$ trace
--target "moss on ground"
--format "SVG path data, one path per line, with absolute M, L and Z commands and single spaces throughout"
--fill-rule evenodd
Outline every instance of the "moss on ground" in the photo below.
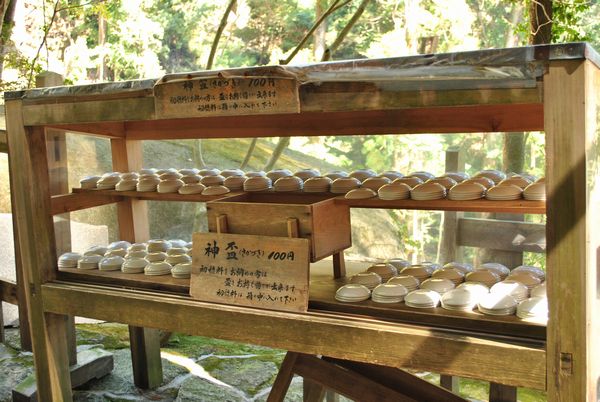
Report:
M 197 336 L 189 336 L 184 334 L 174 333 L 163 349 L 172 353 L 182 354 L 192 358 L 197 358 L 203 355 L 213 354 L 218 355 L 244 355 L 249 354 L 266 355 L 283 354 L 284 351 L 253 345 L 237 343 L 229 341 Z
M 101 323 L 97 324 L 77 324 L 77 345 L 101 344 L 106 349 L 120 349 L 129 347 L 129 334 L 127 325 L 115 323 Z

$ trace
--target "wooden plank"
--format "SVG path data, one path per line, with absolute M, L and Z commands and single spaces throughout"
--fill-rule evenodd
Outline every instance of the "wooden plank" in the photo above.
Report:
M 73 123 L 82 123 L 104 121 L 115 122 L 133 120 L 138 120 L 153 119 L 154 115 L 154 101 L 152 97 L 147 97 L 143 98 L 131 98 L 96 101 L 85 101 L 69 103 L 28 104 L 23 106 L 24 118 L 24 124 L 28 126 Z
M 294 368 L 295 373 L 320 385 L 325 388 L 329 388 L 353 400 L 360 401 L 365 401 L 370 400 L 374 401 L 405 402 L 415 402 L 418 400 L 409 397 L 393 389 L 383 385 L 369 378 L 350 370 L 345 369 L 316 357 L 303 354 L 299 354 L 296 360 Z M 313 399 L 316 401 L 321 401 L 326 390 L 321 389 L 319 393 L 320 398 Z
M 441 330 L 435 330 L 359 317 L 340 317 L 334 314 L 309 312 L 302 314 L 205 303 L 182 296 L 162 296 L 133 290 L 121 291 L 104 287 L 54 283 L 44 285 L 44 306 L 47 311 L 62 311 L 66 313 L 111 321 L 127 322 L 131 325 L 162 328 L 185 333 L 254 344 L 317 355 L 327 354 L 332 357 L 395 367 L 429 370 L 435 372 L 540 389 L 545 389 L 545 350 L 478 338 L 463 333 L 455 334 Z M 140 311 L 152 311 L 152 314 L 139 314 Z
M 467 400 L 447 390 L 400 369 L 370 364 L 323 357 L 323 360 L 330 362 L 359 374 L 369 379 L 421 402 L 435 402 L 439 401 L 450 402 L 467 402 Z
M 489 398 L 489 402 L 517 402 L 517 388 L 515 387 L 499 384 L 492 382 L 490 384 Z
M 0 301 L 15 305 L 18 305 L 17 284 L 14 282 L 5 278 L 0 278 Z
M 279 369 L 279 370 L 267 399 L 267 402 L 283 402 L 292 380 L 294 374 L 293 371 L 294 365 L 298 354 L 293 352 L 288 352 L 284 358 Z
M 600 74 L 597 68 L 589 62 L 563 61 L 551 64 L 544 78 L 544 91 L 547 168 L 548 216 L 548 269 L 547 284 L 550 316 L 548 326 L 548 401 L 596 401 L 599 395 L 597 380 L 600 375 L 600 347 L 597 341 L 600 337 L 600 312 L 598 300 L 598 262 L 600 246 L 600 231 L 597 226 L 600 219 L 600 205 L 598 132 L 600 125 Z
M 215 117 L 202 119 L 202 124 L 198 124 L 198 119 L 157 120 L 153 121 L 127 121 L 126 126 L 128 138 L 139 140 L 208 138 L 243 138 L 285 136 L 310 136 L 372 134 L 398 134 L 476 132 L 522 131 L 537 131 L 543 129 L 542 104 L 516 104 L 511 105 L 453 106 L 444 107 L 352 112 L 306 112 L 296 115 L 244 116 L 232 118 Z
M 350 210 L 348 206 L 338 204 L 332 199 L 328 199 L 311 205 L 312 223 L 311 241 L 312 249 L 312 260 L 313 262 L 340 252 L 352 246 L 350 215 Z
M 446 199 L 436 200 L 382 200 L 374 198 L 370 199 L 346 199 L 342 197 L 338 197 L 335 201 L 342 204 L 348 205 L 352 208 L 366 208 L 399 209 L 434 210 L 451 211 L 480 212 L 506 212 L 524 214 L 544 214 L 546 210 L 546 203 L 542 201 L 517 200 L 513 201 L 491 201 L 486 199 L 465 201 L 458 201 Z
M 87 189 L 73 188 L 72 191 L 73 194 L 87 194 L 91 201 L 95 196 L 100 197 L 124 197 L 142 200 L 163 201 L 197 202 L 205 202 L 218 200 L 242 194 L 239 192 L 232 192 L 225 195 L 214 196 L 210 196 L 199 194 L 160 193 L 154 192 L 121 191 L 111 190 Z
M 92 123 L 90 124 L 55 124 L 46 126 L 47 128 L 52 129 L 60 130 L 71 133 L 86 135 L 100 136 L 112 138 L 121 138 L 125 137 L 124 122 L 103 122 L 99 124 Z
M 457 244 L 469 247 L 476 247 L 514 252 L 529 252 L 544 253 L 546 250 L 546 225 L 515 221 L 505 221 L 493 219 L 471 218 L 462 218 L 458 220 L 458 231 Z
M 190 285 L 190 295 L 194 298 L 203 301 L 285 311 L 305 312 L 308 307 L 309 255 L 309 243 L 307 239 L 220 233 L 193 233 L 193 261 Z
M 71 401 L 71 388 L 68 367 L 68 361 L 66 340 L 67 324 L 66 316 L 55 314 L 45 314 L 42 309 L 41 285 L 55 278 L 55 269 L 56 259 L 53 226 L 51 214 L 48 181 L 48 167 L 46 158 L 45 135 L 43 129 L 25 129 L 23 122 L 23 109 L 20 101 L 7 101 L 6 108 L 9 148 L 10 148 L 9 165 L 13 198 L 13 217 L 16 221 L 25 291 L 25 300 L 30 316 L 29 320 L 31 332 L 37 334 L 33 339 L 33 348 L 37 381 L 40 393 L 44 400 L 53 401 Z
M 112 193 L 107 194 L 92 192 L 74 192 L 74 193 L 52 196 L 51 201 L 51 205 L 52 215 L 56 215 L 90 208 L 109 204 L 123 201 L 124 197 Z

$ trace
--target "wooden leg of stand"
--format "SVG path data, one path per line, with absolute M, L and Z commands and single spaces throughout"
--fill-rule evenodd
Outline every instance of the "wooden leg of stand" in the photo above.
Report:
M 452 392 L 457 393 L 459 392 L 459 381 L 458 377 L 446 375 L 440 375 L 440 386 Z
M 67 321 L 67 347 L 69 362 L 70 367 L 77 364 L 77 352 L 76 337 L 75 320 L 74 316 L 68 316 Z
M 283 402 L 293 377 L 293 370 L 297 355 L 297 353 L 291 352 L 287 352 L 272 387 L 268 397 L 267 402 Z
M 5 341 L 4 328 L 3 315 L 2 302 L 0 298 L 0 343 L 4 343 Z
M 325 397 L 325 401 L 328 402 L 338 402 L 340 401 L 339 394 L 332 390 L 326 390 Z
M 516 387 L 499 384 L 491 382 L 490 387 L 489 402 L 517 402 L 517 389 Z
M 153 389 L 159 387 L 162 382 L 162 364 L 160 354 L 160 330 L 130 326 L 129 325 L 130 343 L 134 380 L 135 385 L 140 388 L 147 389 Z
M 343 251 L 340 251 L 340 252 L 333 254 L 333 262 L 334 278 L 341 278 L 346 276 L 346 271 L 345 264 L 344 255 Z
M 307 378 L 303 378 L 303 402 L 322 402 L 326 394 L 326 390 L 324 386 Z

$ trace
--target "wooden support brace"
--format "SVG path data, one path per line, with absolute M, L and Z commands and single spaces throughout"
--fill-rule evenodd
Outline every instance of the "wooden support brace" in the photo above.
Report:
M 228 233 L 227 215 L 222 214 L 224 215 L 219 215 L 216 219 L 217 234 L 218 233 Z
M 281 365 L 266 402 L 283 402 L 293 377 L 294 373 L 293 371 L 295 362 L 298 354 L 293 352 L 287 352 L 285 357 Z
M 491 382 L 490 385 L 489 398 L 489 402 L 517 402 L 517 388 L 515 387 Z
M 160 334 L 159 330 L 132 326 L 129 326 L 130 344 L 135 385 L 144 389 L 153 389 L 160 386 L 163 378 L 162 365 L 160 353 Z
M 458 393 L 459 391 L 459 378 L 454 376 L 444 375 L 440 375 L 440 386 L 454 393 Z
M 333 254 L 333 273 L 335 279 L 341 278 L 346 276 L 346 272 L 344 254 L 343 250 Z

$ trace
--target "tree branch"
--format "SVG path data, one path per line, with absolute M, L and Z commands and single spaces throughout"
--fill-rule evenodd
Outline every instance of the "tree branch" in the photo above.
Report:
M 330 59 L 333 53 L 334 53 L 364 12 L 366 7 L 371 0 L 363 0 L 357 9 L 344 28 L 340 32 L 332 44 L 327 48 L 325 50 L 321 59 L 321 61 L 326 61 Z
M 58 7 L 60 0 L 56 0 L 56 2 L 54 6 L 52 15 L 50 21 L 45 28 L 42 40 L 40 44 L 32 61 L 29 74 L 28 81 L 28 88 L 30 88 L 33 82 L 33 77 L 35 70 L 35 66 L 39 57 L 40 53 L 46 43 L 49 32 L 51 28 L 58 13 Z
M 238 0 L 230 0 L 230 1 L 223 15 L 214 38 L 208 60 L 206 66 L 206 70 L 212 69 L 215 54 L 223 31 L 227 23 L 228 17 L 230 13 Z

